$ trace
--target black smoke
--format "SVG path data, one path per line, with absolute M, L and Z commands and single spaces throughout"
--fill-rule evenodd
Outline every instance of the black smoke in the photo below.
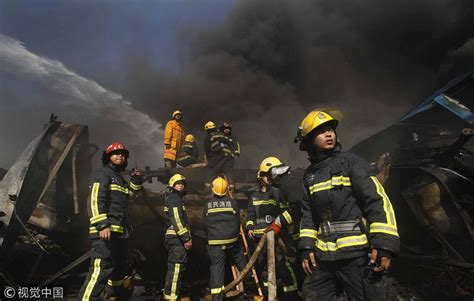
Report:
M 316 107 L 338 107 L 346 114 L 338 132 L 345 149 L 396 121 L 419 102 L 457 75 L 474 68 L 474 3 L 469 0 L 451 1 L 447 0 L 339 1 L 242 0 L 237 2 L 223 22 L 211 28 L 197 28 L 191 24 L 182 28 L 178 38 L 177 55 L 180 69 L 172 74 L 157 66 L 150 40 L 156 37 L 146 21 L 133 19 L 133 14 L 120 9 L 124 21 L 139 25 L 131 38 L 132 43 L 124 43 L 111 68 L 105 61 L 87 65 L 82 72 L 129 99 L 134 106 L 164 124 L 176 108 L 183 111 L 186 130 L 203 137 L 202 126 L 208 119 L 218 122 L 229 121 L 234 125 L 234 133 L 241 140 L 243 154 L 237 165 L 241 167 L 254 167 L 266 155 L 277 155 L 290 164 L 299 166 L 306 165 L 305 157 L 292 142 L 298 124 L 308 111 Z M 75 19 L 91 19 L 85 24 L 87 36 L 81 26 L 71 27 L 52 41 L 62 47 L 61 38 L 67 34 L 67 43 L 80 45 L 76 38 L 86 38 L 92 42 L 83 45 L 88 52 L 98 51 L 109 37 L 104 29 L 117 14 L 108 13 L 111 4 L 100 3 L 101 13 L 88 13 L 94 3 L 88 2 L 87 9 L 78 9 L 82 16 L 74 16 L 74 10 L 65 9 Z M 44 16 L 40 19 L 52 30 L 58 31 Z M 212 0 L 202 4 L 202 9 L 207 9 Z M 61 17 L 62 22 L 72 18 Z M 75 7 L 82 6 L 73 1 Z
M 183 49 L 181 59 L 182 72 L 175 78 L 147 68 L 146 61 L 132 60 L 127 67 L 128 75 L 127 80 L 129 97 L 138 101 L 141 108 L 149 110 L 162 121 L 175 107 L 184 110 L 186 127 L 196 133 L 208 119 L 220 122 L 227 120 L 233 123 L 235 133 L 242 142 L 244 151 L 240 165 L 253 166 L 266 155 L 275 154 L 293 164 L 304 164 L 304 156 L 291 141 L 299 122 L 310 109 L 317 107 L 339 107 L 346 114 L 339 131 L 343 144 L 346 148 L 398 120 L 401 116 L 452 78 L 474 67 L 474 22 L 474 3 L 470 1 L 448 1 L 444 0 L 426 1 L 293 1 L 273 0 L 238 2 L 223 24 L 211 30 L 199 31 L 187 28 L 182 32 Z

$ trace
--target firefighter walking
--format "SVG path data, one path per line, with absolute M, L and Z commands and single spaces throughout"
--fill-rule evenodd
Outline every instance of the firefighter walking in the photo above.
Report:
M 172 120 L 168 121 L 165 127 L 164 138 L 164 147 L 165 145 L 164 154 L 164 164 L 165 168 L 176 168 L 176 160 L 177 154 L 183 142 L 184 138 L 184 130 L 181 124 L 182 116 L 181 111 L 177 110 L 172 113 Z
M 246 224 L 248 236 L 258 244 L 265 231 L 281 213 L 279 198 L 279 191 L 272 186 L 266 173 L 258 171 L 258 178 L 259 190 L 252 194 L 249 201 L 247 213 L 247 220 Z M 275 252 L 276 256 L 276 272 L 277 276 L 281 282 L 281 286 L 284 296 L 284 300 L 294 300 L 298 298 L 297 294 L 298 288 L 295 274 L 286 256 L 285 256 L 278 247 Z M 268 287 L 266 280 L 266 270 L 267 264 L 266 248 L 259 255 L 257 263 L 257 269 L 259 272 L 260 279 L 263 279 L 264 286 Z
M 218 177 L 212 181 L 212 187 L 213 197 L 206 204 L 203 212 L 208 241 L 207 251 L 211 262 L 210 271 L 210 283 L 212 300 L 222 300 L 223 296 L 226 259 L 230 257 L 240 271 L 244 269 L 247 262 L 240 244 L 238 241 L 240 234 L 240 211 L 237 202 L 233 199 L 227 196 L 228 188 L 227 182 L 223 177 Z
M 164 298 L 167 300 L 177 300 L 181 289 L 181 280 L 186 268 L 187 260 L 187 250 L 191 249 L 192 243 L 191 234 L 189 229 L 186 210 L 182 199 L 185 194 L 186 182 L 185 177 L 179 174 L 176 174 L 170 178 L 168 187 L 171 192 L 166 198 L 164 210 L 167 229 L 165 235 L 165 246 L 168 250 L 167 271 L 164 289 Z
M 98 300 L 100 293 L 106 284 L 112 287 L 113 295 L 120 300 L 127 300 L 131 295 L 131 291 L 124 288 L 124 278 L 127 272 L 128 264 L 128 250 L 129 226 L 127 210 L 128 201 L 141 189 L 141 178 L 140 171 L 136 170 L 132 173 L 130 184 L 120 174 L 126 169 L 129 152 L 119 141 L 107 147 L 102 156 L 103 167 L 93 174 L 90 180 L 90 191 L 87 202 L 88 213 L 90 220 L 90 226 L 89 230 L 92 248 L 91 261 L 88 275 L 79 293 L 78 300 Z
M 335 113 L 316 110 L 309 113 L 301 123 L 297 138 L 300 142 L 300 150 L 307 151 L 311 164 L 306 170 L 303 180 L 302 215 L 299 247 L 303 253 L 302 267 L 308 275 L 303 286 L 303 296 L 305 300 L 336 300 L 336 285 L 339 280 L 350 300 L 382 300 L 385 295 L 380 280 L 383 272 L 390 267 L 391 259 L 399 250 L 399 239 L 395 214 L 389 199 L 377 178 L 369 174 L 368 164 L 354 154 L 342 151 L 337 139 L 336 130 L 338 123 Z

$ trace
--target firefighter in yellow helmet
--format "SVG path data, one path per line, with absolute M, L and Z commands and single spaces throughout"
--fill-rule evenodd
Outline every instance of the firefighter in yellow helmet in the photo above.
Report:
M 164 211 L 167 229 L 165 235 L 165 246 L 168 251 L 168 262 L 164 290 L 164 300 L 177 300 L 180 294 L 181 284 L 181 280 L 186 268 L 187 260 L 187 250 L 191 249 L 192 245 L 192 240 L 189 228 L 187 215 L 182 198 L 186 193 L 186 178 L 180 174 L 175 174 L 170 178 L 168 188 L 171 193 L 166 197 Z
M 379 282 L 383 271 L 389 269 L 391 258 L 399 251 L 399 239 L 396 220 L 392 205 L 381 184 L 376 177 L 370 175 L 367 163 L 357 156 L 348 152 L 343 152 L 337 138 L 336 130 L 338 123 L 337 115 L 339 111 L 313 110 L 301 121 L 295 142 L 300 141 L 300 150 L 307 151 L 311 164 L 306 170 L 303 180 L 302 215 L 299 248 L 302 253 L 302 265 L 307 275 L 303 287 L 303 297 L 307 300 L 337 300 L 335 282 L 340 281 L 350 300 L 380 300 L 384 298 L 383 286 Z
M 199 163 L 199 150 L 194 136 L 190 134 L 186 135 L 185 140 L 178 152 L 177 158 L 177 162 L 180 166 L 185 167 L 189 167 L 193 164 Z
M 274 230 L 276 234 L 280 233 L 282 227 L 285 228 L 290 236 L 293 247 L 297 247 L 299 236 L 299 228 L 301 217 L 302 179 L 291 174 L 290 167 L 285 164 L 277 157 L 266 157 L 261 163 L 259 169 L 259 175 L 266 177 L 273 187 L 277 188 L 279 192 L 279 203 L 281 211 L 280 213 L 267 228 L 266 231 Z M 304 272 L 300 269 L 300 265 L 296 265 L 292 268 L 296 272 L 298 288 L 300 291 Z M 297 253 L 296 260 L 298 261 L 299 258 Z
M 211 262 L 210 271 L 210 283 L 212 300 L 222 300 L 223 295 L 226 258 L 230 258 L 241 272 L 244 269 L 247 263 L 241 246 L 239 242 L 240 230 L 240 211 L 237 202 L 233 199 L 227 196 L 228 188 L 228 183 L 223 177 L 217 177 L 212 182 L 212 186 L 213 198 L 207 201 L 204 208 L 204 222 L 207 234 L 208 242 L 207 250 Z
M 172 168 L 176 167 L 176 162 L 177 154 L 184 140 L 184 130 L 181 124 L 182 119 L 182 115 L 181 111 L 177 110 L 172 113 L 172 120 L 168 121 L 165 127 L 164 138 L 164 147 L 165 145 L 164 154 L 164 162 L 165 168 Z
M 246 226 L 248 235 L 254 241 L 256 246 L 258 244 L 265 231 L 282 212 L 280 201 L 280 193 L 278 189 L 271 185 L 270 179 L 267 173 L 262 173 L 259 171 L 257 175 L 258 189 L 250 197 L 248 205 Z M 299 300 L 296 276 L 287 257 L 277 247 L 275 251 L 276 259 L 276 272 L 278 279 L 282 284 L 278 287 L 283 291 L 279 293 L 280 300 Z M 266 288 L 268 286 L 267 279 L 267 254 L 266 249 L 263 249 L 258 258 L 257 265 L 257 269 L 259 276 Z

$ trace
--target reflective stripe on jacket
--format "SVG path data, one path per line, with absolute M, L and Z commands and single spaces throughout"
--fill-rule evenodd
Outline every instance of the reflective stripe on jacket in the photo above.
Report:
M 223 197 L 214 197 L 206 202 L 203 213 L 204 215 L 203 219 L 206 229 L 209 245 L 223 245 L 233 243 L 238 240 L 240 231 L 240 211 L 237 202 L 229 197 L 225 196 Z
M 164 136 L 164 143 L 166 147 L 167 144 L 171 146 L 167 150 L 165 146 L 164 152 L 164 159 L 176 160 L 177 151 L 179 150 L 184 140 L 184 130 L 181 125 L 181 123 L 173 119 L 167 122 L 165 129 Z
M 309 166 L 305 173 L 303 182 L 302 215 L 299 249 L 315 249 L 319 260 L 335 260 L 360 256 L 367 252 L 371 248 L 379 248 L 396 254 L 399 249 L 399 239 L 394 211 L 389 199 L 377 178 L 369 174 L 367 163 L 352 153 L 335 151 Z M 362 221 L 362 217 L 367 220 L 367 227 L 362 222 L 358 223 L 357 232 L 351 233 L 335 233 L 324 236 L 320 229 L 321 224 L 327 224 L 332 222 L 355 221 Z
M 110 227 L 113 237 L 129 237 L 129 226 L 127 210 L 129 200 L 141 189 L 141 184 L 137 178 L 131 178 L 130 184 L 124 179 L 120 173 L 112 166 L 108 165 L 100 169 L 91 176 L 90 181 L 90 190 L 87 202 L 87 206 L 90 223 L 89 231 L 91 239 L 99 237 L 98 233 L 102 228 Z
M 179 237 L 184 242 L 185 242 L 191 239 L 191 234 L 189 228 L 186 210 L 183 201 L 181 197 L 177 192 L 174 191 L 166 198 L 165 203 L 164 211 L 167 229 L 165 236 Z
M 281 212 L 279 200 L 279 193 L 277 189 L 271 187 L 268 191 L 264 192 L 258 191 L 253 193 L 250 198 L 248 205 L 246 226 L 247 230 L 254 230 L 255 236 L 259 237 L 263 235 L 264 231 L 273 221 Z

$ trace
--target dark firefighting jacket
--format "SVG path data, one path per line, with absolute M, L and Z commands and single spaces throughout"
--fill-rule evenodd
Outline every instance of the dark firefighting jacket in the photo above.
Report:
M 287 174 L 282 175 L 278 181 L 274 185 L 278 187 L 280 192 L 279 199 L 282 212 L 279 217 L 282 226 L 292 226 L 292 228 L 289 232 L 295 240 L 299 238 L 299 228 L 301 217 L 301 204 L 303 192 L 302 189 L 302 179 L 298 178 L 294 176 L 289 173 L 285 173 Z
M 377 178 L 369 174 L 367 163 L 352 153 L 334 151 L 322 154 L 317 157 L 310 158 L 312 164 L 307 168 L 303 180 L 302 215 L 299 249 L 315 249 L 318 260 L 332 261 L 347 258 L 351 258 L 365 255 L 369 248 L 376 248 L 389 253 L 397 253 L 399 248 L 399 238 L 394 211 L 389 199 Z
M 187 215 L 186 210 L 182 198 L 178 192 L 174 191 L 166 197 L 164 211 L 167 229 L 165 236 L 167 238 L 174 238 L 178 237 L 184 242 L 185 242 L 191 239 L 191 234 L 189 228 Z
M 240 153 L 240 146 L 238 146 L 238 141 L 236 145 L 236 140 L 233 140 L 231 136 L 225 134 L 219 131 L 210 131 L 205 138 L 205 153 L 208 158 L 216 156 L 228 157 L 229 156 L 234 156 L 234 153 Z
M 230 147 L 231 154 L 234 158 L 238 158 L 240 155 L 240 144 L 235 136 L 229 134 L 229 135 L 223 133 L 223 134 L 228 141 L 229 149 Z
M 237 202 L 233 199 L 226 196 L 220 197 L 216 197 L 216 196 L 207 201 L 203 211 L 204 219 L 209 245 L 222 245 L 234 243 L 238 240 L 240 231 L 240 211 Z
M 279 191 L 272 187 L 266 192 L 258 191 L 254 192 L 251 196 L 248 204 L 247 215 L 247 220 L 246 224 L 247 230 L 254 230 L 254 236 L 261 237 L 264 233 L 265 229 L 270 225 L 281 212 L 280 204 L 279 199 Z
M 89 232 L 91 238 L 99 238 L 98 232 L 105 228 L 110 227 L 113 237 L 124 238 L 129 237 L 129 224 L 127 210 L 129 200 L 134 197 L 141 188 L 141 183 L 139 178 L 135 177 L 131 178 L 130 184 L 125 180 L 115 166 L 108 165 L 98 170 L 90 179 L 89 183 L 90 191 L 87 202 L 87 206 L 90 223 Z
M 197 163 L 199 158 L 199 151 L 198 147 L 195 142 L 189 142 L 185 141 L 181 147 L 178 152 L 177 159 L 176 158 L 177 163 L 184 167 L 186 167 L 191 164 Z

